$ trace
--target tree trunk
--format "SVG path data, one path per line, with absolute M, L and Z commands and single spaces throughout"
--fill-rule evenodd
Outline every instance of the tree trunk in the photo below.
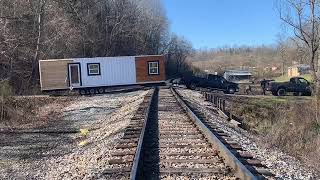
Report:
M 319 125 L 320 122 L 318 114 L 320 108 L 319 105 L 319 99 L 320 97 L 319 92 L 320 94 L 319 88 L 320 86 L 318 81 L 316 81 L 315 84 L 315 90 L 316 88 L 315 93 L 316 108 L 316 113 L 315 111 L 316 115 L 316 121 Z
M 312 77 L 314 82 L 316 83 L 317 81 L 317 76 L 314 62 L 315 56 L 313 52 L 311 52 L 310 66 L 311 72 Z
M 39 0 L 38 3 L 37 25 L 38 23 L 37 30 L 38 34 L 37 35 L 36 47 L 34 57 L 32 63 L 32 71 L 30 79 L 29 85 L 33 86 L 35 83 L 38 72 L 38 62 L 40 47 L 40 43 L 42 35 L 42 25 L 43 13 L 45 4 L 45 0 L 43 3 L 43 0 Z
M 1 121 L 0 121 L 1 123 L 4 119 L 4 97 L 5 96 L 1 95 Z
M 320 86 L 319 81 L 317 75 L 317 71 L 316 67 L 318 67 L 319 66 L 315 66 L 315 60 L 316 56 L 315 58 L 316 52 L 315 54 L 313 50 L 311 53 L 310 65 L 311 73 L 314 84 L 314 89 L 315 99 L 316 107 L 315 114 L 316 122 L 318 123 L 320 122 L 319 119 L 318 115 L 319 107 L 319 100 L 320 96 L 319 95 L 320 91 L 319 90 Z

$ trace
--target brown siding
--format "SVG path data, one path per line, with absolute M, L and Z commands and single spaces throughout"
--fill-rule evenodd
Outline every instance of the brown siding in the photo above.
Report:
M 40 61 L 40 72 L 41 78 L 42 90 L 46 90 L 63 89 L 67 89 L 68 87 L 68 81 L 66 81 L 66 80 L 68 76 L 67 64 L 73 62 L 73 60 L 53 60 L 49 61 Z
M 136 79 L 138 83 L 144 82 L 163 81 L 165 80 L 165 67 L 164 56 L 140 56 L 142 57 L 137 57 L 135 58 L 136 72 Z M 150 61 L 159 61 L 159 68 L 160 74 L 158 75 L 149 75 L 148 70 L 148 62 Z

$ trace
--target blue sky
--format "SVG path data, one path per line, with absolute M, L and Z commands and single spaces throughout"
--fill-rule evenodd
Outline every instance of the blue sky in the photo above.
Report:
M 226 45 L 259 45 L 263 44 L 267 45 L 275 42 L 278 34 L 281 32 L 281 21 L 279 20 L 279 16 L 275 8 L 274 0 L 163 0 L 166 9 L 170 24 L 171 30 L 178 35 L 183 36 L 191 42 L 195 48 L 211 48 L 220 47 Z

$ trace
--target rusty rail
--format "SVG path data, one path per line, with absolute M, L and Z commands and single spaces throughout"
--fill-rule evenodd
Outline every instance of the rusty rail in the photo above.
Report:
M 143 126 L 139 139 L 138 144 L 135 155 L 133 162 L 133 163 L 130 174 L 130 180 L 136 180 L 138 176 L 138 171 L 140 160 L 141 153 L 144 137 L 144 136 L 146 129 L 147 121 L 149 117 L 150 108 L 155 96 L 158 92 L 158 87 L 157 87 L 153 89 L 153 92 L 150 101 L 149 101 L 145 116 L 144 117 L 144 122 Z
M 215 148 L 219 151 L 221 156 L 225 159 L 226 164 L 228 165 L 235 170 L 235 173 L 238 178 L 243 179 L 254 180 L 258 179 L 258 176 L 256 176 L 231 152 L 219 139 L 211 130 L 206 127 L 206 126 L 195 114 L 188 106 L 181 97 L 181 95 L 173 88 L 171 88 L 172 91 L 177 100 L 181 106 L 186 111 L 189 116 L 204 133 Z M 225 103 L 220 99 L 215 99 L 215 101 L 218 105 L 222 107 Z

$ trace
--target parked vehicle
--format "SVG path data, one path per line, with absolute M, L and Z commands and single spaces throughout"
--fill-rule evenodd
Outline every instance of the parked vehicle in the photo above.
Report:
M 199 77 L 195 76 L 187 76 L 182 78 L 183 83 L 185 84 L 187 88 L 191 89 L 195 89 L 196 87 L 209 88 L 223 91 L 224 93 L 233 94 L 239 91 L 239 88 L 237 83 L 230 82 L 228 81 L 223 77 L 222 76 L 209 74 L 206 78 Z
M 275 96 L 284 96 L 289 92 L 293 92 L 294 95 L 300 95 L 307 96 L 311 96 L 312 92 L 310 85 L 310 83 L 305 79 L 301 77 L 293 77 L 287 82 L 273 82 L 275 81 L 268 82 L 266 89 L 267 91 L 271 91 L 271 93 Z

